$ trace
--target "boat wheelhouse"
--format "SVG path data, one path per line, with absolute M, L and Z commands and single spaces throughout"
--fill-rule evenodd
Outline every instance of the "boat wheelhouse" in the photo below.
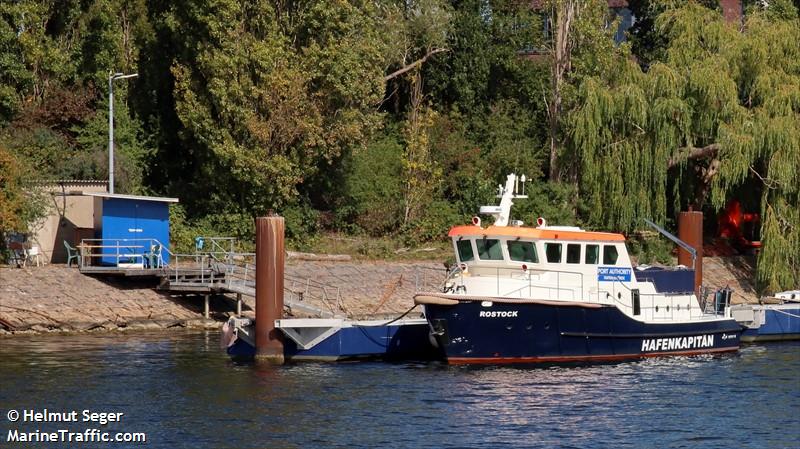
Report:
M 453 227 L 449 233 L 458 264 L 450 272 L 441 292 L 422 292 L 415 295 L 415 301 L 423 305 L 434 337 L 450 363 L 488 363 L 607 360 L 653 356 L 737 351 L 742 329 L 733 319 L 705 310 L 694 293 L 694 270 L 683 267 L 675 268 L 633 267 L 622 234 L 586 231 L 576 227 L 550 226 L 540 217 L 537 227 L 527 227 L 509 218 L 513 198 L 526 198 L 516 193 L 520 179 L 511 174 L 500 191 L 500 206 L 483 206 L 480 211 L 495 216 L 495 224 L 484 227 L 476 216 L 471 225 Z

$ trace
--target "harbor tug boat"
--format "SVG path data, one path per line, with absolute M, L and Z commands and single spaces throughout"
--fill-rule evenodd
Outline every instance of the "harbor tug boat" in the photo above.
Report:
M 524 198 L 525 177 L 511 174 L 499 189 L 500 206 L 482 206 L 479 212 L 496 217 L 493 225 L 483 227 L 479 217 L 473 217 L 472 225 L 456 226 L 449 231 L 457 261 L 439 292 L 417 292 L 414 303 L 423 305 L 433 340 L 449 364 L 549 363 L 611 361 L 658 356 L 671 356 L 731 352 L 738 351 L 743 328 L 723 310 L 707 310 L 694 293 L 694 269 L 681 268 L 632 267 L 622 234 L 586 231 L 577 227 L 549 226 L 543 218 L 538 218 L 536 227 L 525 227 L 521 221 L 509 221 L 513 199 Z M 687 245 L 657 226 L 662 233 L 689 249 Z M 517 193 L 521 182 L 522 194 Z

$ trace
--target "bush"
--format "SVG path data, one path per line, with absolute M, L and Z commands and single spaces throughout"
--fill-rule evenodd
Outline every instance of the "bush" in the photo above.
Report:
M 390 127 L 386 133 L 372 142 L 365 148 L 353 152 L 349 159 L 345 161 L 347 165 L 345 179 L 344 193 L 337 205 L 335 218 L 339 228 L 352 231 L 362 231 L 374 236 L 394 233 L 400 224 L 403 214 L 402 176 L 403 170 L 402 159 L 403 147 L 396 130 Z
M 170 219 L 172 251 L 176 253 L 190 254 L 195 252 L 195 238 L 199 236 L 212 237 L 233 237 L 237 239 L 239 246 L 238 250 L 242 251 L 253 250 L 255 243 L 255 231 L 254 218 L 247 214 L 239 213 L 218 213 L 192 219 L 187 217 L 187 213 L 181 204 L 170 204 Z
M 417 246 L 425 242 L 446 240 L 448 229 L 454 225 L 461 223 L 462 218 L 457 212 L 454 206 L 448 202 L 443 200 L 434 200 L 429 203 L 419 218 L 403 226 L 401 230 L 404 243 L 410 246 Z
M 286 207 L 277 212 L 285 218 L 286 245 L 291 246 L 299 250 L 309 250 L 314 242 L 317 235 L 320 229 L 320 213 L 311 206 L 306 200 Z

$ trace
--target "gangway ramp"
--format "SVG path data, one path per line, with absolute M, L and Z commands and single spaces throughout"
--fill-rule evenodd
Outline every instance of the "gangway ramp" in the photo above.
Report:
M 161 288 L 171 291 L 208 294 L 217 293 L 232 293 L 237 295 L 237 311 L 241 310 L 241 295 L 255 298 L 255 254 L 216 250 L 207 253 L 185 254 L 172 254 L 174 262 L 165 268 L 165 278 Z M 298 291 L 295 281 L 287 284 L 284 290 L 284 306 L 293 314 L 298 312 L 313 317 L 332 318 L 337 315 L 336 308 L 330 304 L 326 287 L 317 285 L 311 280 L 307 280 L 305 289 Z M 310 304 L 308 300 L 328 305 L 329 311 Z M 341 305 L 341 299 L 337 290 L 337 305 Z

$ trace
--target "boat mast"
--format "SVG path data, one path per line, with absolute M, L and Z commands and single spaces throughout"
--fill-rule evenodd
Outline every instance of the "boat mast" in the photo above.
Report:
M 520 199 L 529 198 L 524 193 L 524 185 L 526 181 L 525 174 L 518 178 L 514 173 L 507 175 L 506 186 L 498 185 L 499 194 L 496 196 L 501 199 L 499 206 L 480 206 L 480 213 L 495 216 L 494 226 L 507 226 L 509 221 L 511 207 L 513 204 L 513 199 L 522 198 Z M 523 185 L 523 194 L 518 193 L 519 180 Z

